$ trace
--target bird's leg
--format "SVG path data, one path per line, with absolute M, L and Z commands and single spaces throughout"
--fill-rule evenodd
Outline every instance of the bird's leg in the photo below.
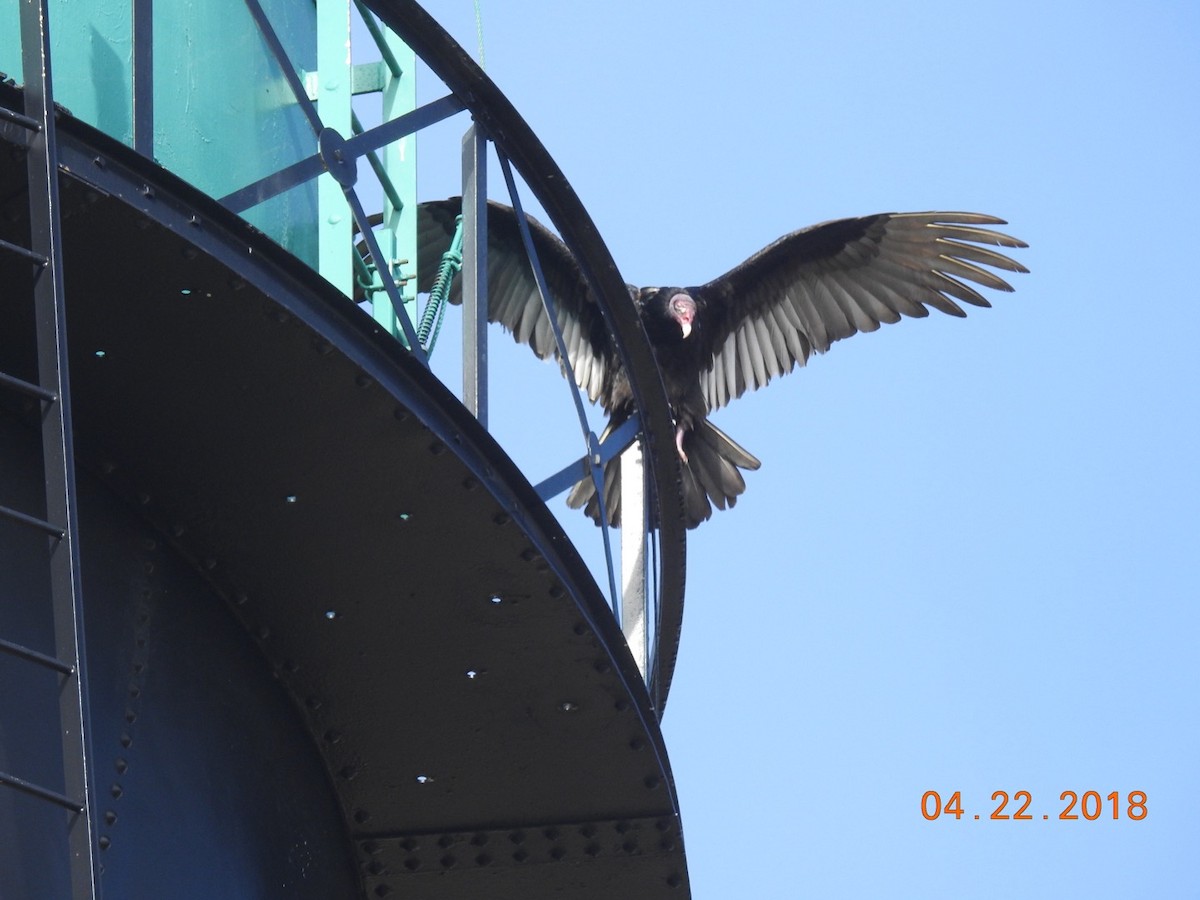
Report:
M 676 430 L 675 441 L 679 456 L 685 465 L 689 462 L 687 454 L 683 448 L 683 444 L 685 429 L 682 425 L 677 425 Z

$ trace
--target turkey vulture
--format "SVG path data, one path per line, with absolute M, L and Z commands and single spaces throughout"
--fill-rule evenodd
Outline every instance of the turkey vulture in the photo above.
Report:
M 825 352 L 833 342 L 908 317 L 924 317 L 930 307 L 958 317 L 966 315 L 955 300 L 986 308 L 990 303 L 969 283 L 1008 292 L 1012 286 L 985 267 L 1025 273 L 1023 265 L 980 244 L 1019 249 L 1027 244 L 986 227 L 1007 223 L 989 215 L 958 212 L 887 213 L 829 221 L 785 235 L 717 279 L 698 287 L 629 287 L 656 356 L 676 424 L 675 442 L 682 464 L 686 524 L 691 528 L 711 517 L 711 505 L 726 509 L 746 488 L 740 469 L 757 469 L 761 463 L 709 421 L 708 413 L 806 362 L 811 352 Z M 607 435 L 633 412 L 631 391 L 596 302 L 571 252 L 557 236 L 529 217 L 531 236 L 552 298 L 577 383 L 610 416 Z M 558 350 L 511 207 L 488 201 L 488 315 L 544 359 Z M 420 291 L 429 291 L 439 261 L 454 232 L 462 201 L 455 198 L 420 204 L 418 221 Z M 619 524 L 619 457 L 609 461 L 605 473 L 605 506 L 610 523 Z M 583 479 L 570 493 L 567 503 L 599 521 L 598 499 L 591 479 Z M 452 299 L 458 301 L 461 287 L 457 281 Z

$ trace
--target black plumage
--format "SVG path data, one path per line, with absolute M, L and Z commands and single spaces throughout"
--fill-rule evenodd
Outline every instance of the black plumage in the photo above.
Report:
M 683 467 L 685 516 L 691 528 L 710 517 L 712 504 L 724 510 L 746 489 L 740 469 L 758 469 L 759 461 L 710 423 L 708 413 L 788 372 L 843 338 L 897 321 L 903 316 L 924 317 L 930 307 L 955 316 L 966 315 L 958 302 L 984 307 L 991 305 L 973 285 L 1008 292 L 1013 288 L 991 270 L 1026 272 L 1021 264 L 985 245 L 1016 249 L 1027 245 L 990 227 L 1007 223 L 987 215 L 957 212 L 888 213 L 829 221 L 784 236 L 718 278 L 697 287 L 629 287 L 659 365 L 676 424 L 675 439 Z M 627 379 L 592 294 L 570 251 L 553 233 L 530 218 L 531 235 L 551 294 L 555 299 L 567 351 L 579 386 L 610 415 L 609 429 L 619 426 L 632 413 L 632 398 Z M 489 321 L 499 322 L 541 359 L 557 353 L 553 333 L 522 246 L 515 216 L 510 207 L 489 201 L 488 230 Z M 428 290 L 439 259 L 453 234 L 459 198 L 421 204 L 418 227 L 420 290 Z M 605 504 L 611 523 L 619 523 L 619 460 L 613 459 L 605 473 Z M 598 520 L 600 507 L 590 479 L 578 483 L 567 500 Z

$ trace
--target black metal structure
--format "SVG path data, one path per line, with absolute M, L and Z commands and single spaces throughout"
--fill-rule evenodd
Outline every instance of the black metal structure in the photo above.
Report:
M 324 281 L 217 202 L 128 148 L 53 108 L 45 25 L 24 14 L 24 85 L 0 85 L 0 733 L 0 897 L 74 898 L 687 897 L 680 817 L 658 721 L 672 669 L 678 624 L 660 625 L 659 673 L 648 692 L 596 583 L 532 487 L 483 428 L 421 362 Z M 646 386 L 657 373 L 620 277 L 564 178 L 504 98 L 415 4 L 370 3 L 434 67 L 525 179 L 591 272 L 633 374 Z M 683 533 L 675 491 L 660 489 L 665 617 L 681 612 Z M 671 433 L 662 385 L 652 385 L 641 411 L 650 432 Z M 679 480 L 674 454 L 650 451 L 661 488 Z M 154 119 L 143 104 L 138 133 Z

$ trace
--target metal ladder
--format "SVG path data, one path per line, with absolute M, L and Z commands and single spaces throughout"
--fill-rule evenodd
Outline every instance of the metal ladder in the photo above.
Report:
M 26 257 L 35 268 L 32 300 L 36 319 L 38 384 L 0 371 L 0 390 L 32 397 L 39 404 L 45 492 L 45 518 L 0 505 L 0 517 L 45 534 L 49 545 L 50 589 L 55 638 L 55 656 L 0 638 L 0 652 L 57 673 L 64 770 L 63 792 L 22 779 L 19 775 L 0 772 L 0 790 L 13 789 L 64 809 L 73 900 L 94 900 L 100 896 L 95 842 L 87 719 L 87 701 L 75 479 L 66 340 L 57 150 L 51 82 L 49 40 L 45 0 L 22 0 L 20 9 L 25 98 L 25 116 L 0 110 L 6 123 L 28 134 L 28 172 L 30 215 L 30 247 L 0 241 L 0 252 Z

